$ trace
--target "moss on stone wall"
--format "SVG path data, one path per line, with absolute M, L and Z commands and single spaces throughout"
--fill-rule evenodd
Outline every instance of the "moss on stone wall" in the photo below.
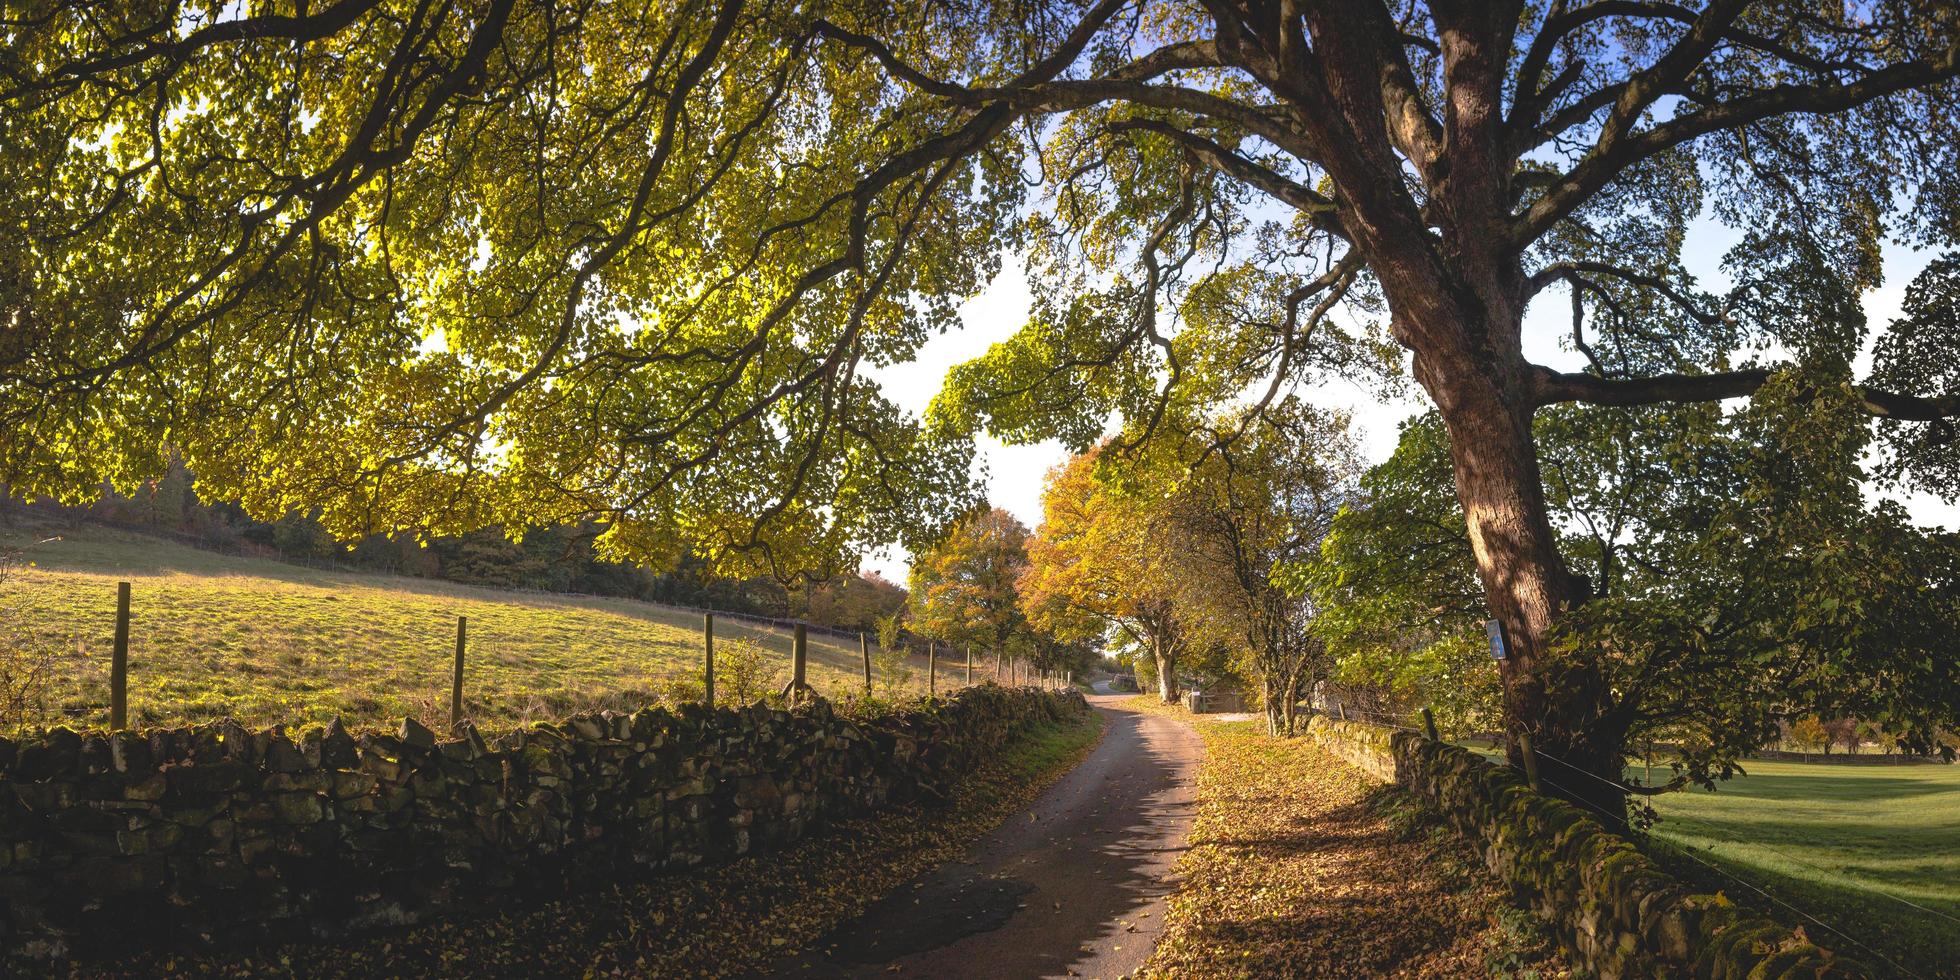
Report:
M 28 742 L 0 741 L 0 944 L 12 959 L 49 960 L 167 944 L 219 946 L 339 934 L 492 903 L 503 896 L 617 876 L 623 864 L 652 869 L 684 868 L 783 846 L 827 823 L 914 798 L 937 798 L 988 754 L 1031 727 L 1087 708 L 1079 693 L 1000 688 L 989 685 L 860 721 L 844 717 L 822 702 L 790 712 L 762 707 L 586 714 L 486 738 L 467 727 L 445 740 L 411 719 L 393 733 L 351 733 L 338 726 L 249 730 L 232 723 L 105 734 L 55 730 Z
M 1792 980 L 1804 978 L 1873 976 L 1869 968 L 1812 944 L 1802 930 L 1740 910 L 1721 894 L 1695 894 L 1627 841 L 1572 804 L 1531 791 L 1523 777 L 1508 767 L 1493 765 L 1465 749 L 1377 725 L 1315 717 L 1308 732 L 1334 754 L 1387 781 L 1398 782 L 1437 811 L 1480 850 L 1484 863 L 1510 885 L 1517 899 L 1549 922 L 1574 963 L 1600 978 L 1697 977 L 1713 980 Z

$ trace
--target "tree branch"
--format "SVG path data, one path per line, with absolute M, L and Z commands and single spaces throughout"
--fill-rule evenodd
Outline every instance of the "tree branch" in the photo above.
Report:
M 1960 74 L 1960 43 L 1954 43 L 1938 58 L 1897 63 L 1846 83 L 1781 84 L 1680 116 L 1633 136 L 1611 122 L 1585 158 L 1515 221 L 1513 240 L 1518 246 L 1527 245 L 1628 168 L 1647 158 L 1712 133 L 1740 128 L 1773 117 L 1794 114 L 1826 114 L 1851 109 L 1897 93 L 1949 80 Z M 1616 106 L 1615 119 L 1620 118 L 1622 108 L 1641 102 L 1641 95 L 1659 94 L 1630 84 Z
M 1252 186 L 1302 212 L 1315 216 L 1315 224 L 1334 234 L 1340 234 L 1338 221 L 1332 218 L 1337 206 L 1335 202 L 1271 169 L 1240 155 L 1209 139 L 1159 120 L 1139 117 L 1116 121 L 1108 127 L 1112 132 L 1143 131 L 1155 133 L 1178 142 L 1208 167 Z
M 1703 311 L 1687 296 L 1659 277 L 1640 273 L 1607 263 L 1592 261 L 1572 261 L 1552 264 L 1534 274 L 1529 281 L 1527 295 L 1534 295 L 1560 279 L 1573 280 L 1582 274 L 1604 275 L 1659 292 L 1695 319 L 1705 324 L 1713 324 L 1721 321 L 1722 315 Z
M 1532 365 L 1534 406 L 1571 402 L 1609 406 L 1634 406 L 1665 403 L 1718 401 L 1730 398 L 1751 396 L 1776 373 L 1767 367 L 1697 375 L 1670 373 L 1639 378 L 1609 379 L 1590 374 L 1558 372 L 1540 365 Z M 1867 386 L 1852 385 L 1861 409 L 1872 416 L 1902 421 L 1932 421 L 1960 417 L 1960 395 L 1923 396 L 1891 392 Z

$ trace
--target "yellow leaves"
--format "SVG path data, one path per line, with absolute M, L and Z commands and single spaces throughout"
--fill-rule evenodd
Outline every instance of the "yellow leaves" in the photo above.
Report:
M 1481 870 L 1469 845 L 1442 831 L 1406 836 L 1390 818 L 1397 801 L 1305 739 L 1281 740 L 1266 736 L 1259 722 L 1196 722 L 1207 752 L 1198 774 L 1198 815 L 1189 838 L 1190 849 L 1178 865 L 1179 889 L 1168 898 L 1164 931 L 1143 975 L 1154 977 L 1376 976 L 1385 977 L 1454 977 L 1486 974 L 1499 959 L 1547 976 L 1566 975 L 1547 943 L 1513 935 L 1495 924 L 1505 906 L 1501 888 Z M 1191 719 L 1188 713 L 1141 695 L 1132 706 Z

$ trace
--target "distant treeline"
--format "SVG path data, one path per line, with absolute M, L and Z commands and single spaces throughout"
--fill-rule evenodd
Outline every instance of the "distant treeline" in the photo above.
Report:
M 107 487 L 96 503 L 75 509 L 35 503 L 28 510 L 53 518 L 93 522 L 156 533 L 202 548 L 354 570 L 436 579 L 472 585 L 618 597 L 807 621 L 844 630 L 875 632 L 878 618 L 898 612 L 906 604 L 907 590 L 874 573 L 792 588 L 768 577 L 736 579 L 709 575 L 704 562 L 690 554 L 668 572 L 599 559 L 592 542 L 604 528 L 592 523 L 526 529 L 518 542 L 498 527 L 419 543 L 410 535 L 374 535 L 348 546 L 328 533 L 311 515 L 295 511 L 272 523 L 255 520 L 235 503 L 202 501 L 194 491 L 192 475 L 175 465 L 167 476 L 126 497 Z M 14 506 L 0 493 L 0 506 Z

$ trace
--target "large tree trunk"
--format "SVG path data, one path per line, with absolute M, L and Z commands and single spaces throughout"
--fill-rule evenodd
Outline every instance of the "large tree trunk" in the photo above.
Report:
M 1533 411 L 1522 357 L 1491 354 L 1488 350 L 1439 356 L 1417 353 L 1417 376 L 1434 398 L 1449 433 L 1456 485 L 1490 612 L 1503 625 L 1509 655 L 1500 665 L 1507 730 L 1530 735 L 1547 789 L 1593 810 L 1613 823 L 1624 819 L 1625 796 L 1615 785 L 1621 778 L 1624 730 L 1610 711 L 1611 699 L 1602 674 L 1588 656 L 1554 655 L 1549 641 L 1557 619 L 1587 599 L 1587 585 L 1567 570 L 1548 516 L 1531 424 Z M 1512 739 L 1513 763 L 1522 762 L 1518 740 Z

